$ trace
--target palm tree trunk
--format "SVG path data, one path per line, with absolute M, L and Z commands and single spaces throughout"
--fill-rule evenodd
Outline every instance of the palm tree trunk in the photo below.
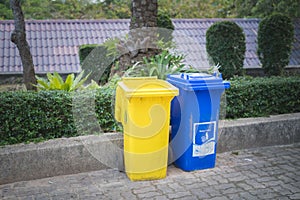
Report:
M 111 72 L 111 76 L 116 73 L 121 75 L 129 68 L 135 63 L 143 60 L 143 57 L 149 57 L 154 55 L 159 52 L 156 45 L 157 37 L 157 13 L 158 7 L 157 0 L 132 0 L 131 5 L 131 13 L 130 29 L 129 36 L 127 41 L 121 41 L 118 47 L 120 55 L 119 60 L 119 64 L 118 68 L 112 67 Z

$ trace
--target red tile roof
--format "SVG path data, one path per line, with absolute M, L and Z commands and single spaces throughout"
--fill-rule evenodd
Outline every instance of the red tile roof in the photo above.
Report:
M 121 20 L 30 20 L 26 21 L 26 26 L 27 40 L 30 45 L 36 72 L 38 74 L 56 71 L 60 73 L 68 73 L 81 71 L 78 52 L 80 45 L 87 44 L 100 44 L 110 37 L 120 36 L 128 31 L 129 24 L 129 20 Z M 206 31 L 214 22 L 222 20 L 232 20 L 242 27 L 246 36 L 246 56 L 243 67 L 247 68 L 261 66 L 256 53 L 257 46 L 256 42 L 259 19 L 174 19 L 175 30 L 173 34 L 178 47 L 179 51 L 187 55 L 186 59 L 187 63 L 197 67 L 205 68 L 209 67 L 205 45 L 205 35 Z M 22 69 L 21 60 L 17 48 L 10 40 L 10 35 L 14 28 L 14 22 L 9 20 L 0 21 L 0 74 L 15 74 L 22 73 Z M 295 22 L 295 43 L 290 61 L 290 65 L 300 65 L 300 19 Z

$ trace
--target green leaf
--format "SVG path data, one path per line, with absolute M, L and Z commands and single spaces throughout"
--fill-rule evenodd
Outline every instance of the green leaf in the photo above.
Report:
M 74 74 L 69 74 L 66 79 L 65 84 L 64 83 L 65 90 L 70 91 L 73 85 L 74 81 Z
M 71 88 L 71 91 L 74 91 L 75 90 L 77 85 L 78 85 L 84 74 L 84 70 L 82 70 L 82 71 L 75 79 Z
M 54 72 L 53 75 L 55 78 L 59 83 L 59 85 L 63 85 L 64 83 L 64 82 L 61 76 L 56 72 Z

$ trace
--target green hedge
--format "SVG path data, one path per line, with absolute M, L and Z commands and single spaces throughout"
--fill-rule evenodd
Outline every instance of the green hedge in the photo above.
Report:
M 226 118 L 237 118 L 254 117 L 267 116 L 277 114 L 291 113 L 300 112 L 300 76 L 295 76 L 293 77 L 272 77 L 268 78 L 264 77 L 259 77 L 255 78 L 251 77 L 240 77 L 234 78 L 230 80 L 231 84 L 230 89 L 226 90 Z
M 112 114 L 113 91 L 109 88 L 102 88 L 91 95 L 91 91 L 83 93 L 70 93 L 63 91 L 52 91 L 30 92 L 0 92 L 0 145 L 36 141 L 40 141 L 54 138 L 78 136 L 79 135 L 98 133 L 99 131 L 99 124 L 103 132 L 111 131 L 115 129 L 117 125 L 114 120 Z M 73 98 L 81 99 L 83 103 L 82 105 L 78 100 L 74 101 L 78 104 L 80 111 L 73 112 L 76 106 L 72 106 Z M 92 110 L 86 105 L 93 105 L 96 111 L 96 113 Z M 75 118 L 77 121 L 74 120 L 73 113 L 80 115 Z M 96 117 L 97 121 L 92 121 Z M 96 98 L 92 98 L 94 94 Z
M 94 134 L 116 130 L 120 130 L 113 117 L 114 87 L 104 87 L 94 92 L 88 91 L 81 93 L 76 92 L 70 93 L 63 91 L 20 92 L 0 92 L 0 145 L 45 140 L 53 138 L 69 137 L 87 134 Z M 266 116 L 274 114 L 278 114 L 300 112 L 300 76 L 292 77 L 279 77 L 263 78 L 239 77 L 230 79 L 231 85 L 230 89 L 226 90 L 226 110 L 227 118 L 236 118 Z M 102 130 L 99 130 L 99 124 Z

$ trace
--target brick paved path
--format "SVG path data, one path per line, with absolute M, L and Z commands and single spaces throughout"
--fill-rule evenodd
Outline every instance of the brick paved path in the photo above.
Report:
M 218 154 L 217 161 L 217 166 L 213 169 L 190 172 L 184 172 L 172 166 L 168 167 L 168 174 L 166 179 L 151 181 L 146 181 L 132 182 L 127 179 L 126 175 L 115 170 L 104 170 L 100 171 L 55 177 L 30 181 L 19 182 L 5 185 L 0 185 L 0 199 L 36 199 L 40 200 L 47 199 L 111 199 L 113 200 L 126 199 L 132 200 L 137 199 L 156 199 L 160 200 L 169 199 L 184 199 L 188 200 L 199 199 L 212 199 L 216 200 L 237 199 L 300 199 L 300 144 L 269 147 L 247 150 Z

